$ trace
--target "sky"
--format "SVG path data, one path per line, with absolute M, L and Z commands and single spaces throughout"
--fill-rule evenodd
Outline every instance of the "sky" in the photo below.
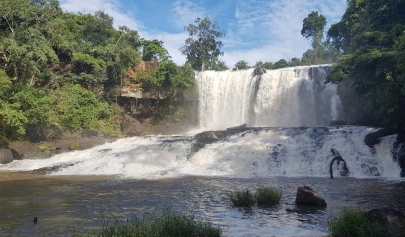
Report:
M 222 49 L 224 53 L 223 59 L 230 68 L 234 67 L 235 63 L 240 60 L 246 60 L 252 67 L 257 61 L 270 62 L 275 62 L 281 59 L 289 60 L 294 57 L 301 58 L 303 53 L 310 48 L 310 40 L 303 37 L 301 31 L 304 18 L 314 10 L 325 16 L 327 21 L 326 32 L 331 24 L 339 22 L 347 7 L 347 0 L 200 0 L 196 1 L 186 0 L 60 0 L 61 6 L 64 11 L 70 12 L 93 13 L 100 10 L 105 12 L 114 18 L 114 27 L 125 26 L 138 31 L 141 37 L 147 39 L 157 39 L 164 42 L 164 46 L 169 52 L 174 62 L 180 65 L 184 63 L 187 58 L 178 51 L 184 44 L 189 35 L 184 27 L 193 23 L 196 18 L 208 16 L 213 22 L 217 22 L 226 35 L 221 38 L 224 45 Z

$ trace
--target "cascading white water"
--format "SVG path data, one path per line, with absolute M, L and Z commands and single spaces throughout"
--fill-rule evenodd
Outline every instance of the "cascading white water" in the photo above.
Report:
M 331 120 L 337 120 L 341 108 L 340 100 L 337 94 L 336 85 L 330 84 L 324 84 L 330 65 L 321 65 L 319 66 L 304 66 L 274 70 L 269 70 L 261 76 L 253 76 L 253 69 L 237 71 L 225 71 L 221 72 L 207 71 L 196 74 L 199 90 L 199 117 L 200 127 L 206 130 L 217 130 L 239 125 L 246 123 L 249 126 L 273 126 L 295 127 L 302 126 L 327 126 Z
M 350 173 L 350 177 L 372 177 L 376 176 L 400 178 L 400 168 L 397 162 L 393 161 L 391 151 L 396 137 L 392 136 L 382 139 L 381 143 L 375 146 L 375 151 L 364 144 L 363 140 L 365 135 L 377 130 L 373 128 L 347 126 L 341 128 L 329 127 L 329 131 L 324 128 L 283 128 L 265 129 L 260 131 L 250 130 L 232 136 L 225 140 L 209 144 L 194 154 L 190 154 L 194 141 L 192 137 L 165 137 L 161 136 L 128 138 L 109 143 L 84 151 L 76 151 L 58 155 L 49 159 L 31 160 L 18 160 L 6 165 L 0 165 L 0 170 L 33 170 L 46 167 L 59 167 L 57 171 L 53 171 L 53 175 L 119 175 L 126 178 L 148 179 L 175 177 L 191 175 L 238 177 L 307 176 L 329 177 L 329 164 L 332 158 L 330 148 L 336 148 L 340 153 L 347 163 Z M 334 165 L 334 176 L 339 176 L 338 166 Z

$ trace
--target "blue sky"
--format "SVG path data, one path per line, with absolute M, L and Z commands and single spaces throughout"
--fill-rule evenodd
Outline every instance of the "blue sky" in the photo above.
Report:
M 294 57 L 301 57 L 304 52 L 310 48 L 310 42 L 300 35 L 303 20 L 313 9 L 326 16 L 327 22 L 326 31 L 331 24 L 338 22 L 344 13 L 347 0 L 206 0 L 193 1 L 189 0 L 59 0 L 63 10 L 71 12 L 93 13 L 101 9 L 113 17 L 115 26 L 124 25 L 132 29 L 138 30 L 141 37 L 149 39 L 158 39 L 163 41 L 165 46 L 176 63 L 181 64 L 185 63 L 185 58 L 178 50 L 183 44 L 188 35 L 183 27 L 193 22 L 195 18 L 207 16 L 213 21 L 217 22 L 226 35 L 222 39 L 224 45 L 223 49 L 224 53 L 223 59 L 231 69 L 238 60 L 247 60 L 251 66 L 257 61 L 274 62 L 282 58 L 288 60 Z

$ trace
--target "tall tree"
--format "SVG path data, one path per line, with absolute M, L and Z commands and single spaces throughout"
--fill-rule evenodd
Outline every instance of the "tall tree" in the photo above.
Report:
M 301 31 L 301 35 L 302 35 L 306 38 L 311 38 L 312 44 L 312 46 L 315 52 L 314 55 L 314 64 L 316 64 L 316 56 L 323 37 L 323 34 L 324 28 L 326 24 L 326 19 L 323 15 L 319 15 L 317 11 L 312 11 L 303 21 L 303 27 Z
M 186 56 L 188 61 L 192 66 L 195 70 L 199 70 L 203 71 L 206 69 L 212 69 L 214 62 L 217 60 L 218 56 L 223 55 L 221 49 L 223 45 L 222 41 L 217 39 L 224 36 L 224 32 L 220 30 L 219 24 L 211 21 L 208 17 L 202 18 L 204 19 L 198 17 L 194 22 L 196 24 L 190 24 L 185 28 L 188 32 L 190 37 L 185 41 L 185 45 L 180 48 L 180 52 Z
M 169 60 L 171 57 L 168 52 L 166 48 L 164 48 L 163 43 L 163 41 L 160 41 L 156 39 L 152 40 L 150 40 L 142 39 L 142 60 L 145 61 L 155 61 L 160 62 Z

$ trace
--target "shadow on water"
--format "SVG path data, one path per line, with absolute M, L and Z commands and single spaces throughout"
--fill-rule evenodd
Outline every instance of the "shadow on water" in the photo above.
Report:
M 282 177 L 262 179 L 241 179 L 202 177 L 187 177 L 172 179 L 150 180 L 128 180 L 105 176 L 49 176 L 15 173 L 0 173 L 0 214 L 0 236 L 69 236 L 75 231 L 101 226 L 104 222 L 116 219 L 125 219 L 133 214 L 140 215 L 157 212 L 169 204 L 176 210 L 194 214 L 197 218 L 209 220 L 224 227 L 226 236 L 319 236 L 327 233 L 327 221 L 345 208 L 352 208 L 365 210 L 382 207 L 391 207 L 404 212 L 405 184 L 378 179 L 363 179 L 341 178 L 332 179 L 322 178 L 290 178 Z M 252 189 L 261 186 L 271 186 L 283 189 L 282 204 L 272 208 L 253 208 L 251 213 L 243 212 L 231 206 L 227 196 L 228 192 L 247 188 Z M 308 185 L 324 197 L 328 204 L 327 208 L 323 209 L 306 208 L 293 205 L 297 187 L 303 185 Z M 38 216 L 38 224 L 33 223 L 33 216 Z

